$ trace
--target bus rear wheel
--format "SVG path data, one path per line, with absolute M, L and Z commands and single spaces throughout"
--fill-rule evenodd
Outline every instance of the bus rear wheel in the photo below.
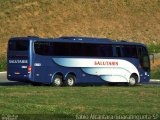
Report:
M 76 77 L 73 75 L 69 75 L 71 74 L 67 75 L 66 80 L 65 79 L 66 86 L 70 86 L 71 87 L 75 85 Z
M 60 75 L 55 75 L 53 79 L 52 86 L 57 86 L 58 87 L 62 86 L 63 82 L 62 81 L 62 76 Z
M 137 83 L 138 77 L 135 75 L 131 75 L 130 79 L 129 77 L 129 81 L 128 85 L 131 86 L 135 86 Z

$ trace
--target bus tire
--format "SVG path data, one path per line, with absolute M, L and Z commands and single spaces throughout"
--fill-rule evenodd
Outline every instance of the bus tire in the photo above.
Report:
M 70 75 L 67 75 L 65 82 L 65 84 L 66 86 L 70 86 L 71 87 L 75 85 L 76 77 L 74 75 L 68 74 Z
M 135 75 L 131 75 L 130 79 L 129 77 L 129 81 L 128 85 L 131 86 L 135 86 L 137 83 L 138 77 Z
M 52 86 L 57 86 L 58 87 L 62 86 L 63 82 L 62 78 L 64 78 L 60 75 L 55 75 L 52 82 Z

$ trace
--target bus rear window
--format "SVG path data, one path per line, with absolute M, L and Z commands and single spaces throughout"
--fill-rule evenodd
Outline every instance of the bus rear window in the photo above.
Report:
M 13 41 L 9 41 L 9 50 L 14 51 L 28 51 L 29 45 L 29 41 L 25 40 L 11 40 Z

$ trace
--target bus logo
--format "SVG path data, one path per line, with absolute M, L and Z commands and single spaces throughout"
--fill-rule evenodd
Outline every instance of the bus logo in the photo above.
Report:
M 28 60 L 9 60 L 9 63 L 13 64 L 20 63 L 24 63 L 22 64 L 27 63 L 28 63 Z
M 96 61 L 93 63 L 97 66 L 102 66 L 100 65 L 109 66 L 118 66 L 118 62 L 111 61 L 113 62 L 109 61 Z

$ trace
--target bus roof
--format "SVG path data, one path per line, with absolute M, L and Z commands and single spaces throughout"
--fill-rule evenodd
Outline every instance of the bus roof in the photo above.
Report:
M 81 37 L 67 36 L 56 38 L 42 38 L 35 36 L 29 36 L 27 37 L 16 37 L 9 39 L 11 40 L 15 40 L 17 39 L 21 40 L 25 40 L 40 41 L 55 42 L 66 42 L 81 43 L 88 43 L 103 44 L 118 44 L 123 45 L 121 44 L 126 45 L 138 45 L 145 46 L 144 44 L 135 42 L 130 42 L 123 40 L 114 40 L 106 38 L 102 38 L 88 37 Z

